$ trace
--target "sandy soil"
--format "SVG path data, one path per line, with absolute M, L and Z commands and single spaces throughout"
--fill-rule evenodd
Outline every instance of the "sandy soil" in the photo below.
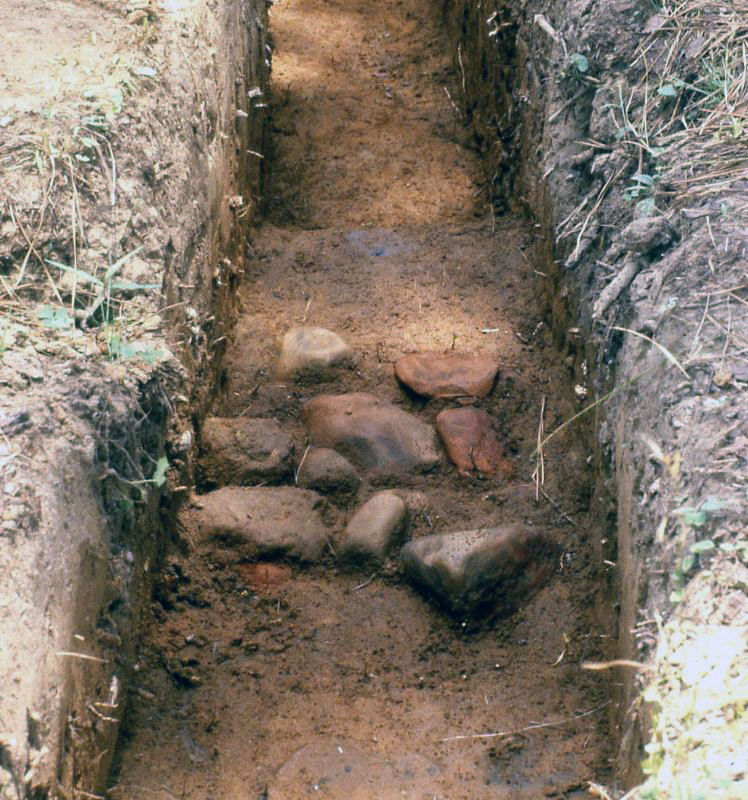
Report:
M 427 509 L 414 520 L 412 536 L 523 519 L 550 530 L 564 548 L 556 576 L 546 588 L 510 619 L 477 626 L 446 618 L 401 581 L 396 563 L 374 576 L 345 574 L 333 562 L 260 582 L 231 553 L 197 546 L 190 530 L 183 530 L 183 554 L 173 557 L 154 598 L 129 728 L 109 797 L 262 798 L 277 769 L 297 750 L 320 736 L 344 736 L 388 760 L 416 753 L 438 766 L 436 783 L 420 786 L 411 797 L 476 798 L 574 797 L 586 795 L 586 780 L 605 778 L 610 750 L 605 685 L 580 668 L 581 661 L 603 657 L 611 632 L 596 615 L 596 576 L 589 547 L 599 522 L 590 508 L 588 455 L 577 440 L 561 434 L 545 447 L 542 494 L 532 479 L 539 420 L 548 432 L 574 413 L 578 403 L 568 372 L 536 310 L 534 267 L 526 255 L 533 233 L 521 219 L 497 218 L 486 204 L 477 161 L 449 97 L 460 91 L 460 76 L 450 75 L 430 4 L 422 0 L 307 2 L 291 0 L 273 9 L 275 170 L 268 221 L 256 234 L 243 299 L 244 310 L 227 356 L 225 382 L 213 413 L 275 417 L 293 434 L 299 458 L 306 445 L 297 413 L 305 400 L 319 392 L 370 391 L 430 421 L 449 401 L 422 402 L 404 394 L 393 379 L 392 364 L 401 354 L 421 349 L 458 349 L 495 354 L 501 365 L 497 386 L 481 406 L 495 415 L 518 478 L 508 483 L 462 479 L 445 460 L 435 473 L 399 483 L 425 493 Z M 331 328 L 344 335 L 357 352 L 356 364 L 329 383 L 279 385 L 272 374 L 278 336 L 301 321 Z M 514 732 L 492 738 L 443 740 L 488 732 Z M 352 507 L 373 490 L 364 484 Z M 309 787 L 299 784 L 297 797 L 307 796 Z

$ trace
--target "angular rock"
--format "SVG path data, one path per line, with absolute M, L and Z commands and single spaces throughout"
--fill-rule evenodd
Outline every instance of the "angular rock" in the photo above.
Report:
M 646 255 L 653 251 L 662 249 L 668 246 L 675 237 L 675 233 L 666 217 L 662 216 L 636 218 L 624 228 L 621 233 L 622 238 L 627 248 L 641 254 Z
M 330 448 L 309 448 L 298 470 L 297 485 L 306 488 L 326 493 L 342 492 L 351 494 L 357 490 L 361 482 L 354 466 L 343 456 Z
M 407 471 L 425 471 L 435 466 L 439 459 L 435 434 L 432 428 L 412 415 L 385 401 L 366 393 L 354 393 L 339 395 L 318 395 L 306 404 L 302 414 L 313 446 L 332 448 L 342 454 L 361 470 L 392 476 Z
M 349 345 L 337 334 L 325 328 L 313 327 L 297 327 L 288 331 L 283 338 L 277 374 L 285 378 L 320 375 L 330 368 L 343 363 L 352 358 L 353 352 Z
M 310 796 L 317 796 L 326 800 L 389 800 L 393 798 L 443 798 L 438 786 L 440 767 L 417 753 L 404 754 L 392 763 L 376 753 L 362 751 L 360 744 L 342 738 L 314 740 L 299 750 L 281 766 L 267 788 L 267 800 L 286 800 Z
M 353 561 L 381 563 L 386 557 L 390 549 L 404 530 L 408 517 L 408 507 L 401 497 L 390 491 L 383 491 L 375 494 L 354 512 L 347 525 L 339 548 L 342 558 Z
M 515 472 L 512 464 L 506 459 L 495 430 L 493 420 L 485 411 L 472 407 L 445 409 L 437 415 L 436 422 L 437 428 L 451 461 L 455 464 L 460 475 L 470 477 L 472 472 L 476 470 L 485 475 L 493 475 L 498 473 L 505 479 L 511 478 Z
M 240 486 L 260 482 L 277 482 L 286 479 L 292 472 L 292 441 L 275 420 L 238 417 L 234 418 L 209 417 L 205 420 L 201 440 L 201 455 L 198 462 L 198 476 L 201 484 L 205 486 L 234 485 Z
M 408 576 L 418 588 L 455 615 L 492 617 L 512 613 L 548 581 L 554 572 L 557 548 L 550 536 L 519 524 L 509 524 L 499 527 L 431 535 L 406 543 L 401 553 L 403 565 Z
M 465 396 L 484 397 L 489 394 L 493 386 L 498 370 L 495 360 L 487 356 L 450 351 L 446 353 L 430 352 L 417 353 L 404 356 L 395 364 L 395 374 L 399 381 L 420 395 L 428 397 L 440 397 L 444 398 Z
M 314 492 L 293 487 L 226 487 L 197 498 L 197 509 L 193 516 L 200 535 L 236 548 L 240 555 L 248 559 L 288 557 L 304 561 L 315 561 L 322 555 L 329 537 L 320 513 L 325 500 Z

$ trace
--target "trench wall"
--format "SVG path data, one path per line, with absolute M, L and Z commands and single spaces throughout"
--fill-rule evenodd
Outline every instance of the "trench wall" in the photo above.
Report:
M 137 644 L 140 612 L 150 601 L 151 579 L 167 546 L 173 512 L 192 484 L 191 446 L 219 377 L 221 355 L 236 312 L 236 294 L 248 252 L 248 231 L 262 203 L 265 114 L 262 103 L 271 59 L 265 0 L 228 0 L 219 4 L 177 3 L 169 15 L 124 18 L 132 9 L 112 6 L 112 27 L 137 23 L 150 36 L 149 55 L 158 65 L 156 80 L 144 81 L 139 95 L 128 98 L 127 115 L 112 135 L 113 159 L 117 159 L 119 201 L 111 227 L 127 248 L 144 241 L 144 256 L 162 287 L 159 308 L 167 308 L 154 330 L 173 354 L 155 365 L 94 357 L 70 359 L 13 353 L 0 364 L 0 382 L 12 387 L 0 410 L 3 431 L 2 466 L 10 468 L 16 500 L 4 506 L 0 576 L 0 798 L 70 798 L 103 795 L 128 695 L 137 689 Z M 40 228 L 38 246 L 65 250 L 64 231 Z M 81 214 L 90 230 L 103 215 L 83 198 Z M 154 480 L 161 458 L 168 460 L 168 473 Z

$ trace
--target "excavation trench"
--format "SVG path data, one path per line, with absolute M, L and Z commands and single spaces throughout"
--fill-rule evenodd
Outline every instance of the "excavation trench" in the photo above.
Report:
M 287 0 L 270 13 L 276 45 L 272 84 L 272 172 L 265 219 L 254 235 L 235 331 L 224 362 L 224 378 L 210 414 L 233 431 L 246 420 L 262 420 L 290 440 L 292 456 L 273 468 L 247 466 L 252 454 L 231 451 L 232 464 L 204 455 L 210 421 L 203 425 L 203 460 L 198 462 L 199 488 L 179 516 L 179 549 L 168 557 L 154 593 L 136 673 L 135 690 L 108 797 L 248 798 L 339 797 L 533 798 L 587 796 L 587 782 L 608 779 L 615 742 L 610 733 L 615 704 L 605 679 L 581 666 L 611 656 L 615 633 L 599 546 L 606 524 L 594 487 L 595 456 L 580 426 L 566 429 L 537 450 L 538 442 L 575 414 L 585 389 L 576 370 L 584 355 L 559 350 L 554 326 L 568 321 L 546 309 L 542 283 L 548 267 L 537 224 L 500 208 L 517 208 L 510 195 L 493 202 L 506 177 L 495 170 L 475 127 L 463 126 L 469 92 L 461 52 L 454 70 L 445 26 L 425 0 L 373 3 Z M 310 562 L 256 553 L 239 541 L 206 535 L 200 519 L 211 492 L 233 483 L 296 490 L 310 443 L 302 409 L 317 394 L 369 393 L 432 428 L 444 409 L 478 406 L 492 417 L 505 460 L 497 475 L 460 475 L 444 452 L 428 472 L 364 473 L 355 492 L 328 487 L 321 515 L 332 544 Z M 383 488 L 398 493 L 409 508 L 408 539 L 514 523 L 548 533 L 558 547 L 551 576 L 535 594 L 521 597 L 516 612 L 487 620 L 448 614 L 405 580 L 396 547 L 381 566 L 351 566 L 337 556 L 351 512 Z M 475 353 L 495 358 L 500 370 L 490 395 L 464 406 L 452 399 L 423 400 L 396 382 L 392 367 L 403 354 L 425 351 Z M 322 326 L 344 337 L 354 353 L 349 363 L 300 380 L 278 375 L 278 342 L 293 326 Z M 283 496 L 270 493 L 262 514 L 279 520 L 288 512 Z

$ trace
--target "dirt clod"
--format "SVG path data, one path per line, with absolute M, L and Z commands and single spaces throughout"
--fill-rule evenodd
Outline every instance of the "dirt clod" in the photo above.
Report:
M 208 417 L 204 424 L 201 439 L 201 456 L 198 463 L 198 470 L 201 484 L 208 488 L 229 485 L 240 486 L 263 482 L 279 482 L 291 475 L 293 446 L 292 441 L 275 420 L 242 417 L 234 418 Z

